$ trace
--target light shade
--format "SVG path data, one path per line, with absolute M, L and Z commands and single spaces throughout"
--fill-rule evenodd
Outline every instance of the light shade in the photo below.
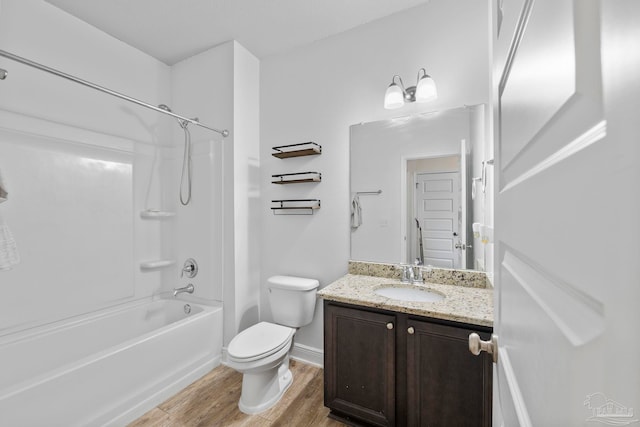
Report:
M 387 89 L 384 100 L 384 109 L 394 109 L 402 107 L 404 104 L 404 92 L 396 83 L 392 82 Z
M 430 76 L 425 74 L 422 78 L 420 78 L 417 84 L 415 95 L 416 102 L 425 102 L 437 99 L 437 91 L 435 83 Z

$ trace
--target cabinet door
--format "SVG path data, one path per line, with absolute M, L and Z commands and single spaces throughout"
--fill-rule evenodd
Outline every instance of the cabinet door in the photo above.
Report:
M 409 318 L 407 336 L 407 418 L 409 426 L 427 426 L 431 427 L 448 426 L 491 426 L 492 364 L 491 358 L 485 353 L 475 357 L 468 351 L 468 337 L 471 332 L 477 332 L 485 340 L 489 338 L 490 333 L 432 323 Z
M 325 405 L 336 412 L 338 416 L 351 417 L 379 426 L 395 426 L 395 333 L 396 319 L 394 315 L 384 314 L 349 308 L 326 303 L 324 312 L 325 320 Z

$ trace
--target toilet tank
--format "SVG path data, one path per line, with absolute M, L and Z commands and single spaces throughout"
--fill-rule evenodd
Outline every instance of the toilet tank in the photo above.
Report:
M 297 328 L 311 323 L 314 314 L 316 303 L 316 294 L 319 284 L 318 280 L 313 279 L 289 276 L 273 276 L 268 279 L 267 283 L 269 300 L 274 322 L 281 325 Z

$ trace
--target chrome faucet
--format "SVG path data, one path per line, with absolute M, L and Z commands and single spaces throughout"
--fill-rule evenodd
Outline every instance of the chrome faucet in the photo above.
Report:
M 401 279 L 401 283 L 413 283 L 414 281 L 414 271 L 411 265 L 401 265 L 402 271 Z
M 411 283 L 417 284 L 422 284 L 424 281 L 422 273 L 422 270 L 420 265 L 414 265 L 412 271 Z
M 410 275 L 411 281 L 411 283 L 418 283 L 423 284 L 422 267 L 421 269 L 422 263 L 419 257 L 415 261 L 412 271 L 413 275 Z
M 186 287 L 174 288 L 174 292 L 173 293 L 174 297 L 177 297 L 178 294 L 183 293 L 188 293 L 192 294 L 194 291 L 194 285 L 192 284 L 188 284 Z

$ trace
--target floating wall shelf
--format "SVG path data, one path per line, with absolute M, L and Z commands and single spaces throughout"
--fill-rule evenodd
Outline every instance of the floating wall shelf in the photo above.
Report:
M 154 270 L 163 268 L 171 266 L 175 264 L 177 262 L 174 260 L 166 259 L 162 259 L 160 260 L 156 260 L 141 262 L 140 265 L 140 269 L 143 270 Z
M 272 175 L 272 178 L 280 178 L 271 182 L 274 184 L 291 184 L 300 183 L 317 182 L 321 182 L 322 178 L 321 173 L 317 172 L 300 172 L 298 173 L 278 174 Z
M 174 217 L 177 213 L 169 211 L 153 210 L 146 210 L 140 212 L 140 217 L 144 219 L 160 219 Z
M 271 207 L 274 214 L 313 214 L 315 210 L 320 209 L 321 203 L 320 199 L 288 199 L 286 200 L 273 200 L 271 201 L 277 205 Z
M 272 150 L 276 151 L 272 155 L 281 159 L 293 157 L 297 157 L 313 155 L 318 155 L 322 153 L 322 148 L 319 144 L 312 142 L 306 142 L 302 143 L 294 144 L 272 147 Z

